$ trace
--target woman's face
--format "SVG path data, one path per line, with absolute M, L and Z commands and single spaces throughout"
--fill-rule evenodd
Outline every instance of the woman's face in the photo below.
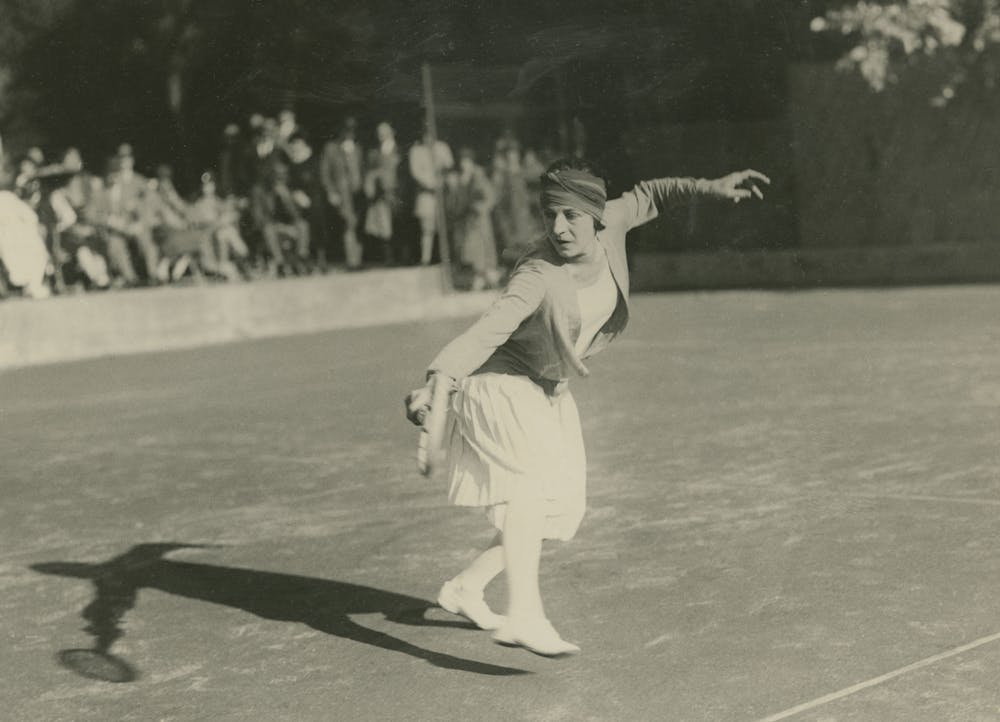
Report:
M 592 216 L 573 207 L 560 205 L 544 207 L 542 213 L 548 239 L 557 253 L 565 259 L 572 262 L 593 255 L 597 245 L 595 224 Z

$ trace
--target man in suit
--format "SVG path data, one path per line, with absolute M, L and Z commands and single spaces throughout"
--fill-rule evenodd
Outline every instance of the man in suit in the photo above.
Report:
M 342 234 L 346 265 L 349 270 L 355 270 L 361 267 L 363 250 L 357 236 L 358 214 L 363 203 L 362 194 L 362 150 L 355 139 L 356 121 L 350 117 L 345 120 L 337 137 L 325 145 L 320 162 L 320 177 L 328 205 L 333 211 L 332 216 L 339 221 L 338 225 L 342 227 Z
M 153 284 L 167 280 L 168 269 L 160 265 L 160 252 L 153 236 L 148 199 L 149 181 L 134 170 L 134 158 L 131 145 L 125 143 L 120 146 L 113 161 L 104 197 L 103 226 L 110 237 L 109 242 L 117 249 L 115 265 L 128 284 L 136 283 L 135 275 L 121 250 L 123 241 L 136 249 L 144 264 L 146 281 Z

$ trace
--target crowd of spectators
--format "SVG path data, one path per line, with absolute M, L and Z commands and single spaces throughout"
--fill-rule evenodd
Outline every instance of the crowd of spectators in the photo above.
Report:
M 31 148 L 18 159 L 10 189 L 0 189 L 0 294 L 39 298 L 58 293 L 183 283 L 223 282 L 324 273 L 335 268 L 355 270 L 376 265 L 432 264 L 441 254 L 441 239 L 447 238 L 451 259 L 473 289 L 497 286 L 505 269 L 541 232 L 536 185 L 548 159 L 522 146 L 511 132 L 505 132 L 494 142 L 492 159 L 482 164 L 469 146 L 453 150 L 447 142 L 426 133 L 405 149 L 398 146 L 394 127 L 383 121 L 364 136 L 353 118 L 344 119 L 336 136 L 314 145 L 289 109 L 272 118 L 252 114 L 245 129 L 234 123 L 225 127 L 217 160 L 200 177 L 199 192 L 187 198 L 176 189 L 172 166 L 162 163 L 149 178 L 136 171 L 135 148 L 123 142 L 102 173 L 90 172 L 76 148 L 65 149 L 55 160 L 47 159 L 40 148 Z

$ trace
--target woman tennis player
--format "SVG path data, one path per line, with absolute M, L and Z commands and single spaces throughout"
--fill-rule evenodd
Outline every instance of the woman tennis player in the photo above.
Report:
M 736 202 L 763 195 L 758 184 L 771 182 L 765 175 L 751 169 L 716 179 L 671 178 L 643 181 L 617 199 L 607 201 L 605 181 L 583 160 L 562 160 L 550 166 L 542 178 L 541 200 L 546 236 L 518 263 L 502 295 L 472 327 L 449 343 L 428 366 L 428 384 L 407 396 L 408 418 L 416 424 L 427 413 L 432 393 L 432 379 L 456 385 L 444 445 L 448 456 L 443 468 L 450 484 L 449 499 L 454 505 L 483 507 L 498 532 L 489 548 L 439 590 L 440 607 L 466 617 L 483 629 L 494 630 L 493 640 L 547 656 L 573 654 L 580 648 L 562 639 L 546 617 L 539 587 L 539 562 L 543 539 L 569 540 L 574 536 L 585 512 L 586 463 L 578 411 L 567 384 L 571 374 L 588 375 L 584 360 L 597 353 L 625 329 L 629 316 L 629 279 L 625 242 L 626 232 L 653 219 L 665 208 L 701 195 Z M 508 603 L 505 617 L 494 613 L 484 601 L 483 590 L 504 569 L 508 580 Z

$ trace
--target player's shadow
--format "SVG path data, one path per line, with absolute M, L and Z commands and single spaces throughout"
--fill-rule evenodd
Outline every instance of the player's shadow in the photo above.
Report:
M 418 658 L 438 667 L 494 676 L 526 674 L 523 670 L 479 662 L 425 649 L 354 622 L 349 615 L 381 614 L 389 621 L 409 625 L 473 628 L 469 623 L 426 619 L 426 611 L 436 605 L 422 599 L 362 585 L 303 576 L 166 559 L 168 551 L 205 546 L 174 543 L 140 544 L 104 563 L 51 562 L 34 564 L 30 568 L 41 573 L 92 580 L 97 596 L 81 612 L 88 624 L 85 630 L 94 637 L 94 650 L 64 650 L 58 655 L 61 663 L 82 675 L 117 682 L 131 681 L 137 676 L 128 663 L 109 653 L 113 643 L 124 634 L 120 624 L 125 613 L 134 607 L 139 590 L 150 589 L 240 609 L 265 619 L 301 623 L 322 632 Z

